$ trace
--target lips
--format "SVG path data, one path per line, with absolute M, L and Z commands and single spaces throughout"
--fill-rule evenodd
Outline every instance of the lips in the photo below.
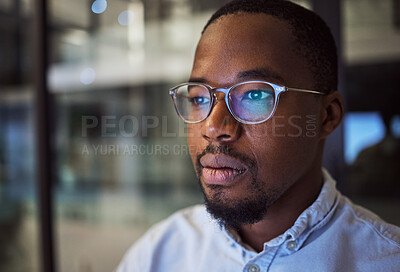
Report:
M 238 177 L 246 172 L 247 168 L 244 164 L 231 157 L 221 154 L 216 155 L 208 154 L 200 158 L 200 163 L 202 167 L 202 175 L 204 182 L 208 184 L 221 185 L 227 185 L 234 181 Z

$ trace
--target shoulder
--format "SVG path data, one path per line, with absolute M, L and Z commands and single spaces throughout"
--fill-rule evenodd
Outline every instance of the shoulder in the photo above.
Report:
M 156 256 L 168 259 L 173 259 L 175 253 L 169 249 L 179 246 L 182 253 L 185 249 L 190 250 L 212 238 L 208 237 L 219 227 L 211 218 L 203 205 L 196 205 L 176 212 L 164 220 L 152 226 L 128 251 L 124 257 L 117 271 L 119 272 L 132 271 L 147 271 L 152 270 L 147 266 L 154 263 L 151 259 Z
M 348 198 L 340 193 L 336 188 L 336 186 L 330 186 L 328 189 L 334 192 L 335 197 L 332 216 L 333 216 L 328 222 L 329 227 L 324 229 L 329 233 L 328 237 L 332 239 L 340 240 L 340 243 L 356 250 L 360 250 L 360 252 L 365 252 L 367 245 L 372 249 L 371 252 L 380 250 L 378 248 L 383 247 L 383 252 L 387 252 L 390 254 L 394 252 L 400 253 L 400 228 L 394 225 L 387 223 L 374 213 L 360 206 L 355 204 Z M 329 174 L 326 169 L 323 169 L 323 174 L 327 182 L 334 185 L 336 183 L 332 177 Z
M 335 217 L 338 224 L 340 224 L 342 232 L 349 239 L 347 243 L 354 241 L 355 244 L 361 247 L 365 247 L 367 246 L 377 252 L 385 253 L 389 255 L 395 254 L 400 254 L 400 228 L 394 225 L 387 223 L 374 213 L 360 206 L 355 204 L 346 197 L 340 195 L 338 206 L 338 210 Z
M 386 222 L 372 212 L 362 207 L 355 204 L 347 198 L 338 193 L 336 198 L 334 207 L 331 215 L 324 225 L 318 228 L 308 237 L 304 247 L 304 253 L 313 254 L 314 258 L 320 261 L 325 267 L 322 271 L 328 271 L 328 267 L 334 267 L 336 271 L 398 271 L 398 266 L 400 262 L 400 228 Z M 325 252 L 328 254 L 315 254 L 315 252 Z
M 387 223 L 378 216 L 372 212 L 360 206 L 353 204 L 353 209 L 354 217 L 359 221 L 360 221 L 368 227 L 379 236 L 383 239 L 392 244 L 400 250 L 400 227 Z

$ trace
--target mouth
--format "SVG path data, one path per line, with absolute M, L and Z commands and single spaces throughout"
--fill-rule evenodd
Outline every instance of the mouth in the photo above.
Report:
M 239 177 L 243 175 L 247 171 L 247 167 L 242 163 L 231 157 L 222 154 L 214 155 L 208 154 L 200 159 L 201 169 L 201 175 L 205 183 L 211 185 L 229 185 Z

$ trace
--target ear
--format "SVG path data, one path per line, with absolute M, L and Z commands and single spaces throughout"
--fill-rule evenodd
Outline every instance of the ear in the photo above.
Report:
M 325 139 L 328 136 L 338 127 L 342 120 L 344 115 L 344 106 L 343 99 L 339 91 L 335 91 L 328 94 L 323 97 L 322 110 L 321 108 L 322 113 L 320 137 L 321 139 Z

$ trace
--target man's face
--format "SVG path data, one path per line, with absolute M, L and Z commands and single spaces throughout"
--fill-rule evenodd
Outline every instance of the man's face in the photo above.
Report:
M 224 94 L 217 93 L 218 100 L 214 105 L 208 118 L 202 122 L 188 125 L 188 142 L 191 152 L 191 157 L 206 199 L 207 208 L 216 218 L 233 227 L 257 222 L 265 216 L 267 208 L 278 203 L 291 190 L 307 190 L 302 182 L 313 167 L 320 167 L 318 163 L 321 145 L 318 134 L 320 107 L 319 98 L 311 94 L 289 92 L 281 95 L 274 117 L 260 124 L 250 125 L 239 123 L 230 113 L 223 99 Z M 313 78 L 305 59 L 294 53 L 295 42 L 288 26 L 285 22 L 264 14 L 242 14 L 225 16 L 210 25 L 204 33 L 198 45 L 190 80 L 204 82 L 214 87 L 229 87 L 236 83 L 251 80 L 263 80 L 295 88 L 313 89 Z

